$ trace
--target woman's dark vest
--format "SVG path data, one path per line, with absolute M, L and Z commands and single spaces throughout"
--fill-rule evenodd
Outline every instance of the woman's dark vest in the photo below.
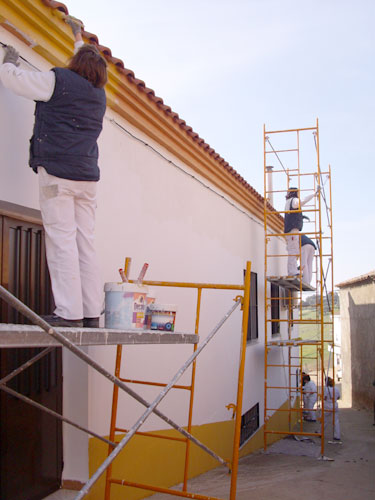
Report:
M 104 89 L 96 88 L 88 81 L 73 71 L 63 68 L 54 68 L 56 80 L 54 92 L 51 98 L 48 102 L 37 101 L 36 105 L 33 135 L 30 141 L 30 154 L 29 165 L 36 172 L 38 166 L 43 166 L 49 174 L 62 178 L 81 181 L 97 181 L 101 177 L 98 165 L 98 152 L 97 139 L 102 129 L 102 123 L 106 107 L 106 99 Z
M 285 214 L 284 225 L 284 233 L 288 233 L 289 232 L 293 229 L 297 229 L 301 232 L 303 225 L 303 216 L 301 211 L 297 211 L 297 210 L 301 210 L 299 208 L 295 209 L 292 208 L 292 202 L 290 202 L 290 210 L 292 211 L 296 211 L 295 213 L 287 213 Z

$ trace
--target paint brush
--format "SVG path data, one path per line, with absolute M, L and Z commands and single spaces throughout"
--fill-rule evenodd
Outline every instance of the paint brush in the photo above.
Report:
M 137 279 L 137 285 L 141 285 L 143 280 L 149 264 L 147 263 L 146 262 L 143 266 Z
M 119 268 L 119 273 L 121 277 L 123 283 L 124 282 L 128 282 L 128 280 L 122 268 Z

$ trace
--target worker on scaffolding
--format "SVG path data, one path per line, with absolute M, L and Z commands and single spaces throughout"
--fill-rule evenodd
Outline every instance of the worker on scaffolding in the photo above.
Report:
M 302 281 L 305 283 L 310 284 L 312 279 L 312 275 L 313 259 L 315 252 L 317 248 L 314 242 L 303 233 L 301 236 L 301 259 Z
M 75 53 L 67 67 L 38 72 L 19 69 L 19 53 L 11 46 L 6 47 L 3 63 L 0 67 L 0 82 L 16 94 L 36 101 L 34 131 L 30 143 L 30 167 L 38 174 L 40 207 L 46 236 L 46 252 L 55 306 L 54 314 L 43 317 L 51 326 L 98 327 L 102 306 L 102 285 L 99 274 L 94 243 L 94 235 L 97 183 L 99 176 L 97 139 L 101 131 L 106 107 L 105 85 L 107 81 L 107 63 L 94 45 L 84 44 L 81 33 L 83 25 L 77 19 L 67 17 L 66 21 L 71 27 L 75 40 Z
M 301 208 L 318 194 L 321 188 L 318 186 L 317 190 L 312 194 L 300 201 L 298 188 L 294 187 L 289 188 L 286 197 L 284 225 L 284 231 L 287 244 L 288 260 L 287 270 L 288 276 L 298 276 L 300 273 L 297 266 L 297 259 L 300 254 L 300 238 L 299 234 L 303 227 L 303 216 Z
M 341 398 L 340 390 L 336 387 L 332 378 L 327 376 L 326 382 L 326 386 L 324 389 L 324 426 L 326 430 L 329 424 L 333 422 L 333 437 L 334 441 L 341 442 L 341 437 L 339 419 L 339 412 L 337 400 Z
M 303 412 L 304 420 L 311 422 L 316 422 L 316 417 L 314 407 L 317 400 L 317 388 L 315 382 L 311 380 L 310 376 L 307 374 L 303 374 L 302 382 L 303 388 L 303 394 L 304 410 Z

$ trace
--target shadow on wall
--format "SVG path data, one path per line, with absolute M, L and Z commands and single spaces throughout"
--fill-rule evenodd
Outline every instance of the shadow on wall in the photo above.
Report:
M 375 303 L 371 304 L 356 304 L 353 299 L 350 291 L 348 295 L 349 305 L 350 331 L 351 359 L 352 399 L 353 407 L 364 407 L 372 410 L 374 404 L 375 388 L 373 385 L 375 378 L 375 329 L 374 325 L 375 315 Z

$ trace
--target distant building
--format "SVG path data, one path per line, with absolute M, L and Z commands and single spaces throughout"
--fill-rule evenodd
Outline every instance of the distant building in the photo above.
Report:
M 364 407 L 373 410 L 373 382 L 375 378 L 375 330 L 374 326 L 375 310 L 375 269 L 366 274 L 341 283 L 337 285 L 340 289 L 341 334 L 341 348 L 343 368 L 342 385 L 343 398 L 355 407 Z

